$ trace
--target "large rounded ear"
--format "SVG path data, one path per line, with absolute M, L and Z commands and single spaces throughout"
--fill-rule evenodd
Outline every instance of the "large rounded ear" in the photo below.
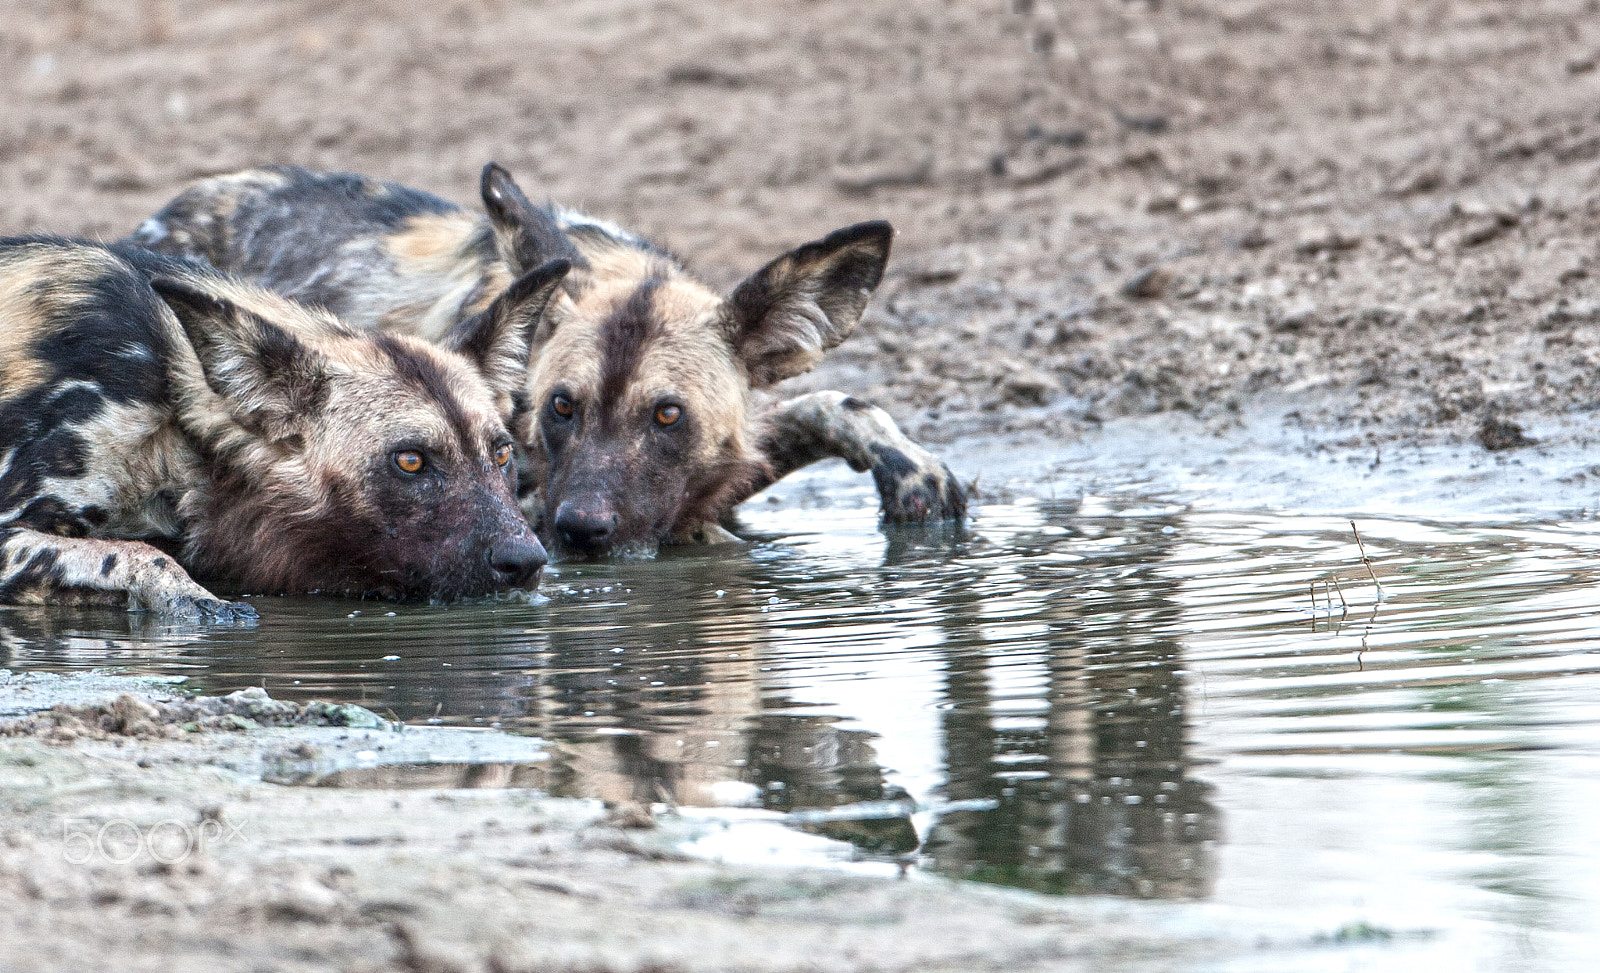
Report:
M 241 426 L 273 441 L 295 436 L 303 417 L 319 408 L 325 393 L 326 371 L 324 359 L 285 328 L 237 304 L 225 294 L 209 291 L 201 281 L 158 274 L 151 279 L 150 286 L 174 313 L 195 352 L 208 386 L 227 402 Z
M 854 329 L 871 295 L 882 279 L 890 248 L 893 229 L 887 222 L 875 221 L 850 226 L 778 257 L 738 286 L 725 304 L 725 324 L 731 344 L 746 367 L 751 387 L 759 388 L 810 370 Z
M 519 278 L 484 310 L 454 326 L 442 339 L 443 346 L 468 358 L 497 394 L 512 395 L 526 385 L 530 354 L 546 308 L 553 294 L 572 266 L 565 260 L 554 260 L 542 265 Z
M 522 274 L 555 260 L 565 260 L 574 265 L 582 264 L 582 255 L 560 227 L 548 208 L 533 206 L 506 169 L 491 161 L 483 169 L 480 181 L 481 196 L 494 229 L 497 249 L 514 274 Z

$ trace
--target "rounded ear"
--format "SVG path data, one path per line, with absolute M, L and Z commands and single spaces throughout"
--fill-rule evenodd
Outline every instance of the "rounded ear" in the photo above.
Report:
M 809 371 L 825 354 L 852 333 L 874 289 L 880 284 L 889 254 L 893 230 L 887 222 L 875 221 L 850 226 L 778 257 L 735 288 L 725 305 L 725 324 L 730 342 L 745 366 L 754 389 Z
M 272 439 L 288 437 L 302 416 L 318 407 L 324 392 L 326 375 L 322 358 L 287 329 L 234 302 L 228 295 L 208 289 L 203 280 L 157 273 L 149 285 L 175 315 L 197 357 L 207 384 L 228 402 L 244 427 Z
M 481 312 L 455 325 L 442 339 L 443 346 L 469 359 L 497 394 L 510 394 L 523 389 L 536 331 L 540 329 L 544 313 L 555 291 L 571 268 L 566 260 L 552 260 L 523 275 Z
M 515 274 L 522 274 L 554 260 L 565 260 L 574 265 L 582 264 L 582 255 L 563 231 L 548 207 L 536 207 L 527 198 L 508 171 L 491 161 L 483 169 L 480 180 L 480 193 L 493 228 L 499 253 Z

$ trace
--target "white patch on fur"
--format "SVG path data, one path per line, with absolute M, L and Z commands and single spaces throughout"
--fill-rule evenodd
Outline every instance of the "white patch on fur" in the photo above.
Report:
M 133 238 L 142 244 L 148 245 L 157 243 L 169 237 L 169 230 L 161 220 L 152 217 L 145 220 L 133 234 Z
M 653 249 L 648 242 L 612 223 L 552 203 L 547 206 L 558 224 L 565 232 L 577 229 L 592 229 L 620 241 L 640 248 Z

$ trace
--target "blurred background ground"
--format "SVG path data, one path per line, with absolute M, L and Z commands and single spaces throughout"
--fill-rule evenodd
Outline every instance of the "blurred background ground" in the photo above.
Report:
M 1108 0 L 601 2 L 235 0 L 7 0 L 0 23 L 0 230 L 120 236 L 195 177 L 273 161 L 358 171 L 472 203 L 478 169 L 491 158 L 510 166 L 528 190 L 618 221 L 667 245 L 718 285 L 729 285 L 777 253 L 851 221 L 886 216 L 899 228 L 892 271 L 860 332 L 794 388 L 833 386 L 872 396 L 929 441 L 1013 431 L 1069 437 L 1114 417 L 1177 410 L 1221 430 L 1261 401 L 1304 423 L 1348 429 L 1351 439 L 1518 440 L 1484 432 L 1486 420 L 1585 412 L 1600 402 L 1600 287 L 1591 237 L 1600 221 L 1600 5 L 1592 0 Z

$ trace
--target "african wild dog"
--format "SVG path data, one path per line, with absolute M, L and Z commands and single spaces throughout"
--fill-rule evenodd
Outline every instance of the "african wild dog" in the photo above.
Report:
M 171 615 L 225 618 L 255 614 L 247 605 L 219 600 L 189 576 L 237 584 L 248 591 L 442 599 L 536 585 L 546 557 L 514 499 L 513 442 L 503 422 L 504 396 L 523 381 L 529 331 L 566 268 L 559 264 L 530 273 L 455 333 L 454 351 L 411 338 L 364 331 L 198 264 L 119 245 L 105 246 L 53 238 L 0 239 L 0 602 L 121 604 Z
M 551 205 L 534 207 L 504 170 L 490 163 L 480 183 L 487 219 L 418 190 L 348 174 L 321 174 L 294 167 L 270 167 L 202 180 L 175 198 L 128 239 L 145 247 L 203 260 L 301 301 L 326 307 L 352 323 L 440 340 L 494 298 L 514 276 L 556 258 L 573 266 L 537 331 L 525 398 L 509 422 L 528 454 L 522 486 L 523 506 L 548 540 L 583 552 L 670 539 L 732 539 L 715 523 L 751 494 L 801 466 L 835 455 L 875 477 L 886 522 L 964 518 L 965 492 L 942 462 L 907 439 L 883 411 L 837 392 L 819 392 L 771 405 L 750 394 L 810 369 L 853 330 L 885 268 L 892 230 L 882 221 L 851 226 L 776 258 L 723 298 L 696 280 L 672 256 L 612 225 Z

